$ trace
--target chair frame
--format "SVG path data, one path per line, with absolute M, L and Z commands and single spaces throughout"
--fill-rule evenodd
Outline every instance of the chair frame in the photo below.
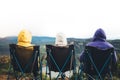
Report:
M 47 59 L 46 72 L 46 76 L 48 74 L 50 78 L 50 80 L 51 80 L 51 71 L 59 72 L 56 78 L 56 80 L 59 80 L 57 79 L 61 76 L 62 79 L 66 79 L 64 78 L 66 77 L 63 73 L 70 70 L 70 71 L 73 70 L 73 72 L 74 80 L 76 80 L 77 76 L 76 78 L 76 62 L 75 58 L 74 45 L 69 45 L 66 47 L 57 46 L 51 45 L 46 45 Z M 65 49 L 66 49 L 70 52 L 66 52 L 68 53 L 67 58 L 66 57 L 64 62 L 61 63 L 63 63 L 61 67 L 59 61 L 60 59 L 60 62 L 63 57 L 64 57 L 62 53 L 60 54 L 62 54 L 62 58 L 58 59 L 55 59 L 55 58 L 52 52 L 54 51 L 52 50 L 56 50 L 54 49 L 62 50 L 60 52 Z M 65 69 L 68 64 L 69 64 L 69 69 L 66 69 L 65 71 Z M 51 67 L 53 67 L 54 65 L 56 69 L 52 69 Z M 54 54 L 58 55 L 59 51 L 57 54 L 55 51 Z M 70 60 L 70 64 L 68 63 Z M 49 73 L 48 71 L 49 69 Z
M 27 73 L 31 73 L 35 72 L 39 73 L 40 80 L 42 80 L 42 64 L 40 60 L 40 53 L 39 46 L 29 46 L 32 47 L 33 47 L 33 53 L 32 51 L 31 56 L 28 61 L 30 61 L 26 63 L 28 64 L 25 63 L 24 67 L 23 64 L 20 62 L 21 60 L 20 56 L 18 56 L 16 50 L 19 49 L 20 46 L 21 48 L 27 50 L 25 49 L 29 47 L 26 47 L 25 47 L 14 44 L 9 44 L 10 56 L 10 62 L 8 72 L 8 76 L 7 80 L 11 79 L 9 77 L 12 72 L 13 72 L 14 77 L 15 75 L 16 80 L 20 80 L 18 79 L 25 77 Z M 28 70 L 30 67 L 31 70 L 30 71 Z M 23 52 L 21 51 L 20 51 L 21 53 Z
M 97 48 L 89 46 L 86 46 L 85 49 L 85 53 L 84 57 L 85 55 L 84 62 L 80 63 L 79 72 L 79 79 L 82 80 L 82 74 L 85 73 L 87 74 L 87 76 L 93 79 L 95 78 L 93 77 L 95 74 L 95 77 L 96 75 L 95 80 L 101 79 L 99 80 L 104 80 L 102 79 L 106 76 L 105 74 L 108 74 L 110 76 L 108 78 L 111 80 L 112 80 L 112 71 L 111 73 L 112 69 L 111 71 L 112 67 L 112 60 L 113 58 L 112 57 L 114 52 L 114 48 L 112 48 L 105 50 L 101 50 Z M 97 63 L 98 62 L 100 61 L 95 61 L 99 59 L 96 58 L 96 60 L 93 56 L 95 55 L 102 55 L 102 57 L 105 55 L 107 56 L 105 60 L 104 59 L 104 63 L 102 63 L 103 64 L 100 68 Z M 90 69 L 94 68 L 93 69 L 94 72 L 92 74 L 92 70 L 91 70 L 90 71 L 83 69 L 86 67 L 88 69 L 89 66 L 89 68 Z M 92 50 L 96 50 L 95 54 L 94 52 L 93 54 Z M 108 71 L 105 71 L 105 69 L 108 69 Z M 103 53 L 107 53 L 105 54 L 103 55 Z M 90 65 L 88 66 L 88 63 Z M 100 52 L 102 53 L 97 53 Z M 100 64 L 102 64 L 100 63 L 98 63 Z M 86 65 L 87 64 L 87 67 Z M 104 77 L 103 76 L 104 74 Z

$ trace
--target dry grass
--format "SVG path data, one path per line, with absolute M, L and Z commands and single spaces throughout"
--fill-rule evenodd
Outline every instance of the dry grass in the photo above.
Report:
M 0 75 L 0 80 L 7 80 L 7 75 Z M 11 80 L 15 80 L 15 78 L 11 76 L 10 77 L 9 79 Z

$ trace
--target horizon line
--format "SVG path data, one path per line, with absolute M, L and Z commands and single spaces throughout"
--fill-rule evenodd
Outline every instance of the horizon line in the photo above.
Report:
M 83 39 L 92 39 L 92 37 L 87 38 L 77 37 L 68 37 L 66 38 L 70 38 Z M 55 38 L 55 36 L 40 36 L 34 35 L 31 37 L 48 37 Z M 120 40 L 120 38 L 110 38 L 112 39 L 108 38 L 107 40 Z M 16 36 L 7 36 L 1 37 L 0 35 L 0 38 L 4 38 L 11 37 L 18 37 Z

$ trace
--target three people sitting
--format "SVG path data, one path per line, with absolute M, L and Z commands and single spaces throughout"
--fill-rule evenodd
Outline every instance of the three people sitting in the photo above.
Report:
M 114 46 L 108 42 L 107 43 L 106 36 L 106 35 L 103 29 L 99 28 L 100 29 L 97 29 L 92 39 L 92 41 L 85 45 L 88 46 L 95 47 L 100 49 L 103 50 L 107 49 L 114 48 Z M 31 46 L 34 44 L 31 44 L 32 38 L 32 36 L 30 32 L 26 30 L 22 30 L 19 34 L 18 37 L 18 41 L 17 45 L 28 47 L 26 46 Z M 66 34 L 61 33 L 59 33 L 56 35 L 55 46 L 67 46 L 68 44 L 67 39 L 65 35 Z M 85 51 L 81 51 L 83 52 L 80 54 L 80 62 L 83 62 L 85 55 L 84 56 Z M 112 57 L 114 61 L 115 64 L 117 61 L 117 56 L 115 51 L 114 50 L 114 55 Z
M 96 47 L 100 49 L 105 49 L 114 48 L 114 46 L 108 42 L 107 43 L 106 36 L 106 35 L 103 29 L 99 28 L 100 29 L 97 29 L 92 39 L 92 41 L 85 45 L 88 46 Z M 24 30 L 21 30 L 18 36 L 18 41 L 17 45 L 23 46 L 28 47 L 26 46 L 31 46 L 34 44 L 31 44 L 32 39 L 32 35 L 28 30 L 22 29 Z M 58 46 L 67 46 L 68 45 L 66 36 L 64 36 L 66 35 L 62 33 L 58 33 L 56 36 L 55 45 Z M 80 55 L 80 62 L 82 62 L 84 57 L 84 50 Z M 114 52 L 114 56 L 113 56 L 115 64 L 117 62 L 117 58 L 115 50 Z

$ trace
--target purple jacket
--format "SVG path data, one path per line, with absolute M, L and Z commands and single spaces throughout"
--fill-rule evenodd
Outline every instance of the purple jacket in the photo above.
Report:
M 106 36 L 104 31 L 100 28 L 101 29 L 98 29 L 95 33 L 93 37 L 92 42 L 90 42 L 85 46 L 90 46 L 98 48 L 102 50 L 109 49 L 110 48 L 114 48 L 113 45 L 106 41 Z M 82 53 L 80 55 L 80 62 L 84 61 L 83 60 L 84 55 L 84 51 L 82 51 Z M 116 52 L 114 50 L 114 53 L 113 58 L 115 59 L 113 59 L 116 64 L 117 60 Z

